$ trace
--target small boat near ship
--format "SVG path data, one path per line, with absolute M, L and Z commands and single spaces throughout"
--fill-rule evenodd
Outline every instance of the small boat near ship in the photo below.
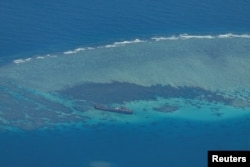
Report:
M 102 105 L 94 105 L 94 108 L 98 110 L 107 111 L 118 113 L 125 114 L 132 114 L 133 112 L 133 111 L 123 106 L 119 107 L 110 107 Z

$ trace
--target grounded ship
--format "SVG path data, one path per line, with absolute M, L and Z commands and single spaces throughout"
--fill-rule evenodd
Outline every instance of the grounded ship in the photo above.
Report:
M 119 107 L 109 107 L 101 105 L 94 105 L 94 108 L 98 110 L 107 111 L 118 113 L 125 114 L 132 114 L 133 112 L 132 110 L 128 109 L 127 108 L 123 106 Z

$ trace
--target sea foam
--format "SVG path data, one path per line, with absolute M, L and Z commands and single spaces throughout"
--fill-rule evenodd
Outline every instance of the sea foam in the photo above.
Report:
M 150 42 L 151 40 L 155 41 L 170 40 L 179 40 L 198 39 L 205 39 L 228 38 L 245 38 L 249 39 L 250 37 L 250 35 L 248 34 L 235 34 L 231 33 L 215 35 L 190 35 L 186 33 L 183 33 L 183 34 L 168 36 L 155 36 L 145 40 L 139 39 L 137 38 L 133 40 L 118 41 L 111 44 L 109 44 L 93 47 L 80 47 L 72 50 L 68 50 L 63 52 L 64 55 L 70 55 L 79 53 L 84 51 L 96 49 L 101 48 L 113 48 L 118 47 L 125 46 L 129 44 L 133 44 L 145 42 Z M 31 58 L 27 58 L 25 59 L 19 59 L 13 60 L 13 63 L 18 64 L 27 62 L 33 59 Z M 53 55 L 48 54 L 44 56 L 35 56 L 36 59 L 42 59 L 50 57 L 55 57 L 57 56 Z
M 145 86 L 149 86 L 158 84 L 163 85 L 170 85 L 175 87 L 182 86 L 200 87 L 211 90 L 235 90 L 249 87 L 250 78 L 245 71 L 250 71 L 249 48 L 244 46 L 249 44 L 249 35 L 245 34 L 238 35 L 234 34 L 208 35 L 195 35 L 181 34 L 176 36 L 153 38 L 146 40 L 137 39 L 129 41 L 115 42 L 109 46 L 106 45 L 94 47 L 79 48 L 71 51 L 77 52 L 71 56 L 67 56 L 67 54 L 61 53 L 54 55 L 37 56 L 32 58 L 22 59 L 15 60 L 13 65 L 9 65 L 5 68 L 1 68 L 2 74 L 8 78 L 26 82 L 26 84 L 47 90 L 56 90 L 68 85 L 87 82 L 108 83 L 115 81 L 133 83 Z M 17 67 L 14 64 L 22 64 Z M 30 77 L 34 78 L 31 81 Z

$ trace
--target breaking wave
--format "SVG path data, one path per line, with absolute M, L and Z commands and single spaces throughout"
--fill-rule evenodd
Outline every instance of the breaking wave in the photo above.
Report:
M 250 34 L 230 34 L 215 35 L 194 35 L 182 34 L 175 36 L 155 36 L 148 39 L 138 39 L 116 42 L 110 44 L 92 47 L 84 47 L 53 54 L 41 55 L 14 60 L 13 63 L 0 67 L 0 96 L 3 100 L 0 110 L 4 111 L 2 115 L 5 119 L 1 124 L 27 129 L 33 129 L 46 126 L 48 120 L 56 124 L 67 122 L 90 121 L 101 120 L 102 116 L 89 111 L 93 111 L 93 103 L 116 104 L 126 103 L 127 106 L 142 114 L 130 117 L 133 122 L 149 121 L 145 111 L 155 112 L 155 119 L 162 119 L 163 113 L 170 117 L 174 117 L 201 120 L 215 120 L 245 116 L 250 107 L 250 76 L 248 72 L 250 68 Z M 11 120 L 26 120 L 26 115 L 33 116 L 29 123 Z M 118 122 L 123 122 L 115 117 L 111 117 Z
M 156 42 L 164 40 L 178 40 L 197 39 L 216 39 L 242 38 L 250 39 L 250 34 L 235 34 L 231 33 L 215 35 L 190 35 L 185 33 L 183 34 L 168 36 L 156 36 L 149 38 L 151 39 L 144 40 L 136 38 L 137 39 L 131 40 L 127 40 L 123 41 L 115 42 L 111 44 L 101 45 L 103 46 L 89 47 L 81 47 L 71 50 L 63 51 L 64 56 L 65 55 L 69 55 L 76 54 L 81 52 L 95 49 L 100 48 L 112 48 L 124 46 L 137 43 L 148 42 L 156 41 Z M 58 56 L 54 54 L 52 55 L 48 54 L 46 55 L 42 55 L 31 57 L 26 58 L 22 59 L 17 59 L 13 60 L 13 63 L 18 64 L 28 62 L 34 59 L 38 59 L 53 58 Z
M 35 89 L 40 89 L 44 91 L 55 91 L 81 83 L 91 82 L 96 83 L 110 83 L 114 81 L 131 83 L 144 86 L 161 85 L 170 85 L 174 87 L 184 86 L 201 88 L 214 91 L 219 90 L 235 91 L 239 89 L 249 89 L 250 76 L 245 73 L 250 70 L 249 46 L 250 40 L 250 34 L 237 34 L 227 33 L 229 34 L 209 35 L 194 35 L 182 34 L 174 36 L 155 36 L 148 39 L 138 39 L 115 42 L 110 44 L 92 47 L 85 47 L 64 51 L 60 53 L 41 55 L 15 60 L 11 63 L 0 68 L 0 76 Z

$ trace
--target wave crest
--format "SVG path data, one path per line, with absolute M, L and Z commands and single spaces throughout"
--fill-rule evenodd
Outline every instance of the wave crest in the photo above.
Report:
M 62 53 L 65 55 L 70 55 L 75 54 L 86 51 L 95 49 L 104 48 L 111 48 L 120 47 L 132 44 L 140 43 L 145 42 L 156 41 L 156 42 L 164 40 L 179 40 L 198 39 L 217 39 L 236 38 L 245 38 L 250 39 L 250 34 L 235 34 L 231 33 L 214 35 L 190 35 L 186 33 L 183 33 L 183 34 L 168 36 L 156 36 L 152 37 L 149 39 L 145 40 L 139 39 L 137 38 L 133 40 L 129 40 L 114 42 L 115 43 L 100 46 L 92 47 L 82 47 L 71 50 L 65 51 Z M 24 63 L 28 62 L 34 59 L 44 59 L 46 58 L 57 57 L 57 55 L 52 55 L 48 54 L 44 56 L 39 56 L 31 57 L 23 59 L 19 59 L 13 60 L 13 63 L 17 64 Z

